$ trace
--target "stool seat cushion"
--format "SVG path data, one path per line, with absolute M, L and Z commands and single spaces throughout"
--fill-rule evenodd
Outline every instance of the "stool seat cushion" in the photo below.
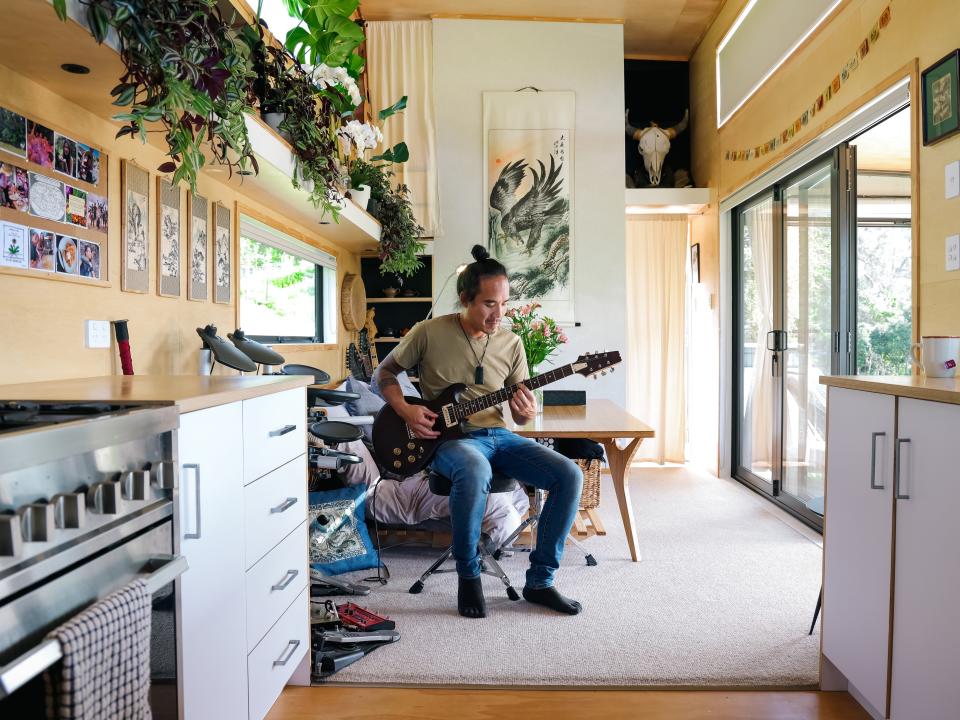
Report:
M 448 478 L 432 470 L 429 475 L 429 486 L 432 493 L 436 495 L 445 496 L 449 496 L 452 485 L 452 481 Z M 495 472 L 491 481 L 490 493 L 499 493 L 512 492 L 517 486 L 516 480 L 500 473 Z

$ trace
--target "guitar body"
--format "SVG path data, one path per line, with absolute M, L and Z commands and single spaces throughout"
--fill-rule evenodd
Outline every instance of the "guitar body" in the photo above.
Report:
M 389 404 L 385 404 L 378 413 L 373 424 L 372 435 L 375 455 L 381 466 L 393 474 L 406 477 L 422 470 L 430 463 L 438 448 L 443 443 L 465 437 L 458 424 L 448 427 L 444 426 L 441 410 L 444 405 L 459 402 L 460 395 L 467 389 L 462 383 L 450 386 L 436 398 L 430 401 L 412 397 L 405 397 L 406 402 L 412 405 L 424 405 L 439 416 L 433 428 L 441 435 L 434 439 L 422 439 L 413 436 L 406 424 Z

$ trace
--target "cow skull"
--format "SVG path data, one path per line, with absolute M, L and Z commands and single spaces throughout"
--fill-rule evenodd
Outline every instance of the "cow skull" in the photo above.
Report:
M 639 129 L 630 125 L 628 117 L 630 109 L 626 110 L 625 117 L 626 134 L 638 142 L 638 149 L 643 158 L 645 167 L 652 186 L 660 186 L 663 161 L 670 148 L 670 141 L 687 128 L 689 111 L 685 112 L 683 119 L 676 125 L 670 128 L 662 129 L 655 122 L 643 129 Z

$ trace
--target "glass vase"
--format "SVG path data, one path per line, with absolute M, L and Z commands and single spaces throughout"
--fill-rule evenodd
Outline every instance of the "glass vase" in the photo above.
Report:
M 543 392 L 542 388 L 536 388 L 532 390 L 536 405 L 536 414 L 539 415 L 543 413 Z M 538 375 L 539 371 L 537 367 L 532 367 L 530 370 L 530 376 L 534 377 Z

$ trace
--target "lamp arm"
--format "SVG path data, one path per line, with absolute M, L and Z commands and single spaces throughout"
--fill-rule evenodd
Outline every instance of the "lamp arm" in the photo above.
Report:
M 436 297 L 428 312 L 424 318 L 424 320 L 431 318 L 436 307 L 451 279 L 455 276 L 459 274 L 457 268 L 447 276 L 447 277 L 440 291 Z

